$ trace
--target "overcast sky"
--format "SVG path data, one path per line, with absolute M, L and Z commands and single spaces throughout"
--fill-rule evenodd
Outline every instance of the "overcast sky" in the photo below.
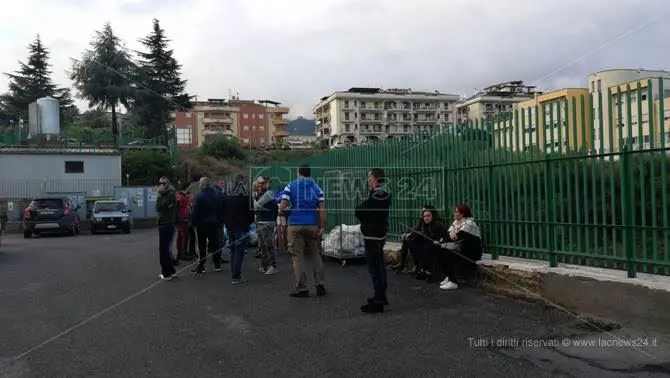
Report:
M 354 86 L 396 87 L 440 91 L 465 95 L 497 82 L 521 79 L 547 90 L 586 85 L 586 74 L 603 69 L 623 67 L 627 68 L 670 69 L 670 1 L 665 0 L 265 0 L 23 0 L 12 2 L 0 26 L 0 73 L 17 69 L 17 60 L 25 60 L 29 43 L 39 32 L 50 51 L 54 79 L 59 85 L 70 86 L 65 71 L 70 65 L 70 58 L 79 58 L 96 31 L 108 20 L 130 49 L 138 48 L 137 39 L 150 32 L 152 18 L 158 18 L 167 32 L 188 83 L 188 91 L 202 99 L 227 97 L 230 89 L 245 99 L 274 99 L 292 107 L 292 115 L 311 116 L 311 108 L 322 96 Z M 1 77 L 0 91 L 6 90 L 7 78 Z

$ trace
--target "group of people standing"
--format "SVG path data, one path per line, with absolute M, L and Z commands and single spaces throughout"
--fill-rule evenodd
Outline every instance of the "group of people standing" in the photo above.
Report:
M 316 296 L 326 296 L 324 269 L 322 257 L 322 238 L 326 225 L 325 194 L 312 177 L 310 166 L 304 165 L 298 169 L 298 177 L 277 194 L 271 189 L 269 178 L 261 176 L 254 182 L 252 190 L 248 189 L 245 176 L 237 176 L 234 184 L 224 188 L 222 182 L 214 186 L 206 176 L 199 180 L 200 191 L 194 197 L 188 193 L 177 195 L 167 178 L 160 178 L 156 206 L 158 221 L 161 279 L 171 280 L 176 272 L 170 247 L 176 226 L 178 231 L 178 256 L 186 256 L 193 251 L 193 240 L 197 238 L 198 260 L 191 272 L 204 274 L 206 258 L 211 255 L 215 271 L 222 271 L 223 229 L 228 231 L 232 284 L 247 282 L 241 272 L 251 224 L 256 223 L 259 244 L 260 272 L 269 275 L 277 273 L 277 250 L 287 250 L 291 257 L 295 285 L 289 296 L 299 298 L 309 297 L 307 274 L 301 265 L 304 258 L 311 266 Z M 474 253 L 471 262 L 481 258 L 481 235 L 467 205 L 460 205 L 454 211 L 455 221 L 448 230 L 441 223 L 434 207 L 425 206 L 418 226 L 403 235 L 401 262 L 393 268 L 397 271 L 403 270 L 409 252 L 413 258 L 416 269 L 412 272 L 418 279 L 435 280 L 439 275 L 442 289 L 456 288 L 456 276 L 462 269 L 463 252 Z M 386 178 L 383 169 L 374 168 L 367 173 L 367 180 L 370 188 L 366 199 L 356 207 L 355 212 L 364 240 L 366 258 L 374 294 L 360 307 L 363 313 L 380 313 L 388 304 L 384 248 L 389 227 L 389 214 L 392 196 L 385 182 Z

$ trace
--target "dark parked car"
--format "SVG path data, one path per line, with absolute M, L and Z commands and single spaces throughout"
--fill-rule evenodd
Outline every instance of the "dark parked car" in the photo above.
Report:
M 24 238 L 29 238 L 33 235 L 39 235 L 47 233 L 66 233 L 71 236 L 77 235 L 80 231 L 80 220 L 77 211 L 79 207 L 75 204 L 66 196 L 46 196 L 35 197 L 24 211 L 23 227 L 24 233 Z

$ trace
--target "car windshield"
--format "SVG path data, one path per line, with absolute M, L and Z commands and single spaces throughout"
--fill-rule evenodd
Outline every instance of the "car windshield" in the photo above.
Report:
M 30 205 L 31 208 L 40 210 L 43 209 L 61 209 L 64 207 L 62 199 L 55 198 L 57 199 L 36 199 L 31 202 Z
M 100 203 L 96 203 L 94 207 L 94 211 L 99 212 L 112 212 L 123 211 L 124 209 L 124 204 L 120 202 L 98 202 Z

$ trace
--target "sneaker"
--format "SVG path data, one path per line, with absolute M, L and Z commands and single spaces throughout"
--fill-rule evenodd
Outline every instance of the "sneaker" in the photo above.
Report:
M 267 270 L 267 269 L 261 266 L 261 268 L 260 266 L 258 270 L 260 273 L 264 273 L 265 274 Z
M 305 288 L 296 288 L 290 293 L 288 294 L 292 297 L 297 298 L 301 298 L 308 297 L 309 295 L 309 293 L 307 289 Z
M 278 273 L 278 269 L 276 267 L 272 266 L 271 266 L 266 270 L 265 270 L 264 274 L 267 275 L 273 275 Z
M 444 280 L 440 282 L 440 286 L 445 285 L 449 282 L 449 277 L 445 277 L 445 279 Z
M 191 269 L 191 272 L 197 274 L 202 274 L 206 273 L 206 268 L 205 270 L 204 266 L 196 266 L 196 267 Z
M 450 290 L 457 289 L 458 287 L 458 285 L 456 283 L 449 281 L 445 283 L 440 285 L 440 289 L 446 290 Z
M 325 288 L 324 285 L 316 285 L 316 292 L 317 296 L 325 296 L 327 293 Z
M 247 282 L 247 279 L 243 277 L 239 277 L 241 278 L 233 278 L 232 283 L 233 285 L 245 283 Z
M 222 271 L 222 267 L 220 266 L 215 266 L 214 271 L 216 272 L 220 272 Z
M 159 274 L 159 278 L 162 280 L 167 281 L 169 281 L 173 279 L 173 276 L 172 275 L 168 276 L 162 275 L 164 274 Z

